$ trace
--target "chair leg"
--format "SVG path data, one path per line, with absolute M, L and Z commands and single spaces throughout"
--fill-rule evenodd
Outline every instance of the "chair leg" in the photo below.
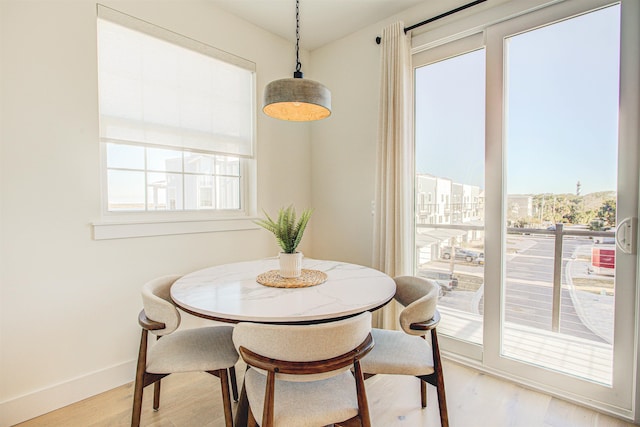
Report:
M 160 396 L 161 381 L 159 380 L 158 380 L 154 384 L 154 393 L 153 404 L 153 408 L 154 412 L 159 410 Z M 156 341 L 161 339 L 163 337 L 161 336 L 156 336 Z
M 440 354 L 436 330 L 432 328 L 431 333 L 432 347 L 433 353 L 434 367 L 437 381 L 436 384 L 441 422 L 441 427 L 449 427 L 448 413 L 447 409 L 444 379 Z
M 231 383 L 232 393 L 234 402 L 238 403 L 238 389 L 236 375 L 235 367 L 233 365 L 230 369 L 229 367 L 229 372 Z
M 250 411 L 244 381 L 243 382 L 242 387 L 240 393 L 238 404 L 236 408 L 236 413 L 234 425 L 237 426 L 244 426 L 248 425 L 248 415 Z
M 141 380 L 136 379 L 134 389 L 133 405 L 132 414 L 131 427 L 139 427 L 140 425 L 143 388 L 142 378 Z
M 233 427 L 233 420 L 231 404 L 229 389 L 229 380 L 226 369 L 219 369 L 218 374 L 220 379 L 222 396 L 223 401 L 223 405 L 225 420 L 225 427 Z
M 143 328 L 140 344 L 134 389 L 132 414 L 131 425 L 133 427 L 139 427 L 140 424 L 142 400 L 144 384 L 144 379 L 146 367 L 146 359 L 147 345 L 148 331 Z
M 370 415 L 364 382 L 364 377 L 361 368 L 359 360 L 354 361 L 354 370 L 353 372 L 355 377 L 358 406 L 360 421 L 362 427 L 371 427 Z
M 437 387 L 438 399 L 440 416 L 441 420 L 441 427 L 449 427 L 448 414 L 446 399 L 444 384 L 442 381 L 439 381 Z
M 427 404 L 427 400 L 426 381 L 419 377 L 417 378 L 420 378 L 420 384 L 421 402 L 421 406 L 422 408 L 426 408 Z M 426 340 L 426 339 L 425 335 L 422 335 L 421 338 Z
M 154 383 L 154 392 L 153 407 L 154 411 L 158 411 L 159 407 L 160 399 L 161 384 L 161 380 L 158 380 L 158 381 Z

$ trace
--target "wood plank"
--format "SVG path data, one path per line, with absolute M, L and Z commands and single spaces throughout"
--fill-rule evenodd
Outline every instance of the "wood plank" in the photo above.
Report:
M 444 369 L 450 421 L 452 426 L 535 427 L 633 427 L 633 424 L 599 413 L 476 371 L 449 361 L 444 361 Z M 173 374 L 164 379 L 160 410 L 154 413 L 152 409 L 152 388 L 145 389 L 142 413 L 142 425 L 156 427 L 224 427 L 224 422 L 219 381 L 215 377 L 202 373 Z M 366 380 L 366 385 L 373 427 L 436 427 L 440 425 L 436 392 L 434 387 L 428 386 L 428 407 L 423 410 L 420 406 L 419 383 L 415 377 L 379 375 Z M 54 426 L 77 427 L 124 427 L 130 425 L 133 388 L 131 383 L 109 391 L 18 425 L 22 427 L 49 427 Z M 240 363 L 236 368 L 241 382 L 245 367 Z M 234 414 L 238 404 L 232 403 Z

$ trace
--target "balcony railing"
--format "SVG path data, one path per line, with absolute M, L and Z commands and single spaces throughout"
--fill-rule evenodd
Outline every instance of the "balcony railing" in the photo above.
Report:
M 551 325 L 553 332 L 558 332 L 560 323 L 561 294 L 562 278 L 563 244 L 565 236 L 601 237 L 606 238 L 615 238 L 615 232 L 611 231 L 599 231 L 587 230 L 565 229 L 563 223 L 557 223 L 553 230 L 546 229 L 518 228 L 507 228 L 508 234 L 530 234 L 553 235 L 555 240 L 554 243 L 553 283 L 552 300 L 552 313 Z
M 525 228 L 506 228 L 507 238 L 504 250 L 504 282 L 502 286 L 502 354 L 525 362 L 604 384 L 612 384 L 612 358 L 614 282 L 613 270 L 596 268 L 595 255 L 598 251 L 613 250 L 606 240 L 615 238 L 615 231 L 597 231 L 557 224 L 549 229 Z M 441 326 L 443 335 L 481 346 L 483 342 L 484 294 L 484 265 L 478 259 L 451 259 L 442 248 L 452 244 L 478 253 L 484 252 L 483 237 L 484 226 L 465 224 L 416 224 L 417 235 L 427 236 L 418 241 L 427 246 L 417 259 L 419 266 L 418 274 L 441 283 L 442 293 L 439 304 L 443 315 Z

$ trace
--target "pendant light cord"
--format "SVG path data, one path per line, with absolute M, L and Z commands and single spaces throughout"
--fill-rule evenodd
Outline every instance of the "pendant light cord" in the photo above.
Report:
M 296 0 L 296 68 L 294 74 L 294 78 L 302 78 L 301 63 L 299 57 L 299 51 L 300 29 L 300 25 L 299 4 L 299 0 Z

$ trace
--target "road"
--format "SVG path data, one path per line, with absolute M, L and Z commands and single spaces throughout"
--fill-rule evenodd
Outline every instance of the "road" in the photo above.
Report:
M 551 331 L 554 238 L 545 236 L 538 237 L 526 236 L 533 246 L 510 256 L 506 264 L 505 316 L 507 321 L 540 329 Z M 598 342 L 605 342 L 584 325 L 577 314 L 568 290 L 565 285 L 565 276 L 567 260 L 571 259 L 577 245 L 592 245 L 591 239 L 583 238 L 565 238 L 563 246 L 562 280 L 560 322 L 560 332 Z
M 508 255 L 506 262 L 505 311 L 506 321 L 547 331 L 551 331 L 552 306 L 554 237 L 550 236 L 515 236 L 509 235 L 509 247 L 518 248 L 517 252 Z M 577 237 L 564 238 L 563 253 L 560 325 L 560 332 L 596 342 L 606 342 L 584 325 L 577 314 L 568 290 L 565 285 L 565 271 L 567 263 L 572 257 L 578 245 L 592 245 L 592 241 L 587 238 Z M 446 294 L 439 302 L 443 305 L 468 311 L 470 306 L 473 311 L 483 314 L 483 298 L 481 294 L 474 295 L 470 292 L 455 291 Z M 456 261 L 455 271 L 459 273 L 482 274 L 482 267 Z M 442 269 L 444 263 L 436 261 Z

